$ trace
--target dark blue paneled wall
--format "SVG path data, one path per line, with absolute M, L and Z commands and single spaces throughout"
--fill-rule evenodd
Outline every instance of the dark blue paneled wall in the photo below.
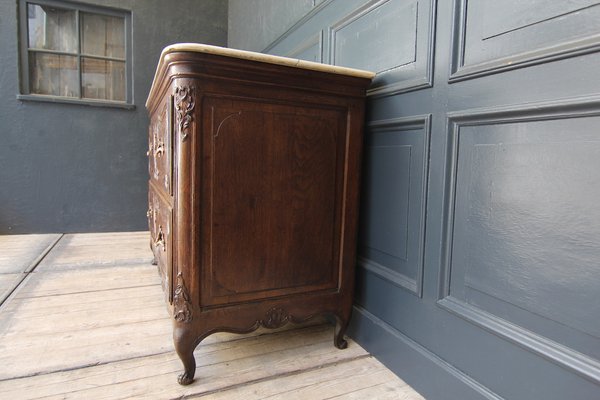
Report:
M 372 70 L 378 73 L 369 92 L 356 294 L 351 336 L 429 399 L 600 399 L 600 206 L 600 78 L 600 5 L 598 1 L 496 0 L 328 0 L 312 3 L 312 10 L 285 33 L 277 33 L 265 52 Z M 243 25 L 237 37 L 270 30 L 268 26 Z M 264 12 L 258 6 L 245 12 L 258 17 Z

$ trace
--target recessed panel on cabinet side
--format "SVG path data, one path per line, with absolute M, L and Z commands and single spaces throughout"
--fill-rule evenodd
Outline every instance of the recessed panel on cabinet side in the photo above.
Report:
M 250 99 L 205 98 L 202 111 L 209 126 L 203 137 L 204 156 L 203 185 L 212 189 L 204 191 L 202 215 L 205 240 L 203 278 L 202 305 L 221 304 L 280 296 L 285 294 L 324 290 L 337 290 L 340 273 L 341 199 L 343 190 L 347 110 L 339 108 L 324 108 L 300 105 L 269 104 Z

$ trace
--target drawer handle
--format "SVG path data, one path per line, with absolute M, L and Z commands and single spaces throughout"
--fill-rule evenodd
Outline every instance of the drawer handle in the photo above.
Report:
M 155 158 L 156 157 L 161 157 L 164 152 L 164 147 L 163 143 L 159 143 L 156 147 L 154 151 Z
M 146 157 L 147 155 L 149 157 L 153 152 L 155 157 L 161 157 L 164 152 L 164 145 L 161 141 L 161 143 L 159 143 L 155 146 L 154 147 L 154 151 L 152 151 L 152 146 L 151 145 L 149 149 L 146 153 Z
M 164 234 L 162 230 L 162 226 L 160 224 L 158 233 L 157 238 L 154 243 L 155 247 L 162 246 L 163 251 L 166 251 L 165 241 L 164 236 Z

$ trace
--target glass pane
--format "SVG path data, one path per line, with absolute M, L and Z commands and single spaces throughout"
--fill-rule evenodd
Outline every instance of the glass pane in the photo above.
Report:
M 125 63 L 123 62 L 102 60 L 84 57 L 82 60 L 82 97 L 96 99 L 100 99 L 120 101 L 125 101 Z
M 68 56 L 42 53 L 30 52 L 29 57 L 30 77 L 29 75 L 30 92 L 34 94 L 39 94 L 74 97 L 79 97 L 79 83 L 77 65 L 77 58 L 73 56 Z
M 76 13 L 72 10 L 68 10 L 47 6 L 43 6 L 32 4 L 28 4 L 28 40 L 29 48 L 44 49 L 67 52 L 77 52 Z
M 125 47 L 124 18 L 86 13 L 81 13 L 82 33 L 82 53 L 84 54 L 120 58 L 125 58 Z

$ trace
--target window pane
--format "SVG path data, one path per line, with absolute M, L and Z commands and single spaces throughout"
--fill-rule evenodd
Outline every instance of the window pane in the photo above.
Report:
M 84 57 L 82 60 L 82 97 L 96 99 L 100 99 L 120 101 L 125 101 L 125 63 L 121 62 L 102 60 Z
M 28 4 L 28 40 L 29 48 L 53 50 L 67 52 L 77 52 L 76 14 L 75 11 L 56 8 L 48 6 L 43 6 L 32 4 Z
M 31 52 L 29 55 L 30 77 L 30 92 L 36 94 L 75 97 L 79 97 L 79 83 L 77 67 L 77 58 L 73 56 L 68 56 Z
M 125 58 L 125 47 L 124 18 L 102 15 L 85 13 L 81 13 L 82 29 L 82 53 L 92 55 L 120 58 Z

